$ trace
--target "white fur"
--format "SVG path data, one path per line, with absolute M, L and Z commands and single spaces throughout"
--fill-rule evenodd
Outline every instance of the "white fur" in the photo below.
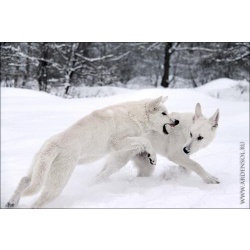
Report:
M 47 140 L 34 158 L 31 169 L 27 176 L 22 178 L 15 192 L 5 207 L 16 207 L 22 195 L 31 195 L 36 193 L 44 186 L 40 196 L 33 206 L 35 209 L 42 206 L 59 195 L 70 177 L 73 170 L 78 163 L 88 163 L 99 159 L 108 154 L 109 156 L 106 165 L 99 176 L 100 179 L 106 177 L 122 167 L 134 156 L 143 152 L 147 152 L 147 160 L 150 165 L 156 165 L 156 155 L 149 140 L 141 135 L 151 131 L 157 131 L 163 135 L 163 128 L 164 124 L 171 124 L 175 122 L 168 116 L 166 108 L 163 104 L 167 98 L 165 97 L 160 97 L 153 100 L 145 100 L 125 103 L 108 107 L 93 112 L 86 116 L 64 131 Z M 164 111 L 167 115 L 161 115 Z
M 186 170 L 193 171 L 197 174 L 207 183 L 219 183 L 218 179 L 207 172 L 196 162 L 189 158 L 189 155 L 196 152 L 201 149 L 207 147 L 211 143 L 215 136 L 219 118 L 219 110 L 217 110 L 213 116 L 208 119 L 203 116 L 202 113 L 200 104 L 198 103 L 195 110 L 195 114 L 189 113 L 172 113 L 171 116 L 179 121 L 179 125 L 173 128 L 167 125 L 166 129 L 170 133 L 163 136 L 157 132 L 148 132 L 145 136 L 151 143 L 156 153 L 157 153 L 167 158 L 177 164 L 185 168 Z M 146 162 L 145 154 L 142 154 L 135 156 L 134 161 L 139 171 L 138 176 L 147 176 L 151 175 L 154 169 L 154 166 L 150 165 Z M 184 147 L 189 152 L 188 154 L 184 153 Z M 198 136 L 202 136 L 203 140 L 198 140 Z M 191 139 L 190 133 L 193 135 Z

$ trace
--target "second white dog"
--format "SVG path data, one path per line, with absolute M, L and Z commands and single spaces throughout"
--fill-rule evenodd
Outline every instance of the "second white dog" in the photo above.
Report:
M 188 171 L 193 171 L 197 174 L 207 183 L 217 184 L 220 181 L 206 171 L 196 162 L 192 160 L 189 156 L 201 149 L 207 147 L 211 143 L 215 136 L 218 125 L 219 117 L 219 109 L 217 109 L 213 116 L 208 119 L 204 116 L 203 116 L 200 104 L 198 103 L 195 109 L 195 114 L 191 113 L 171 113 L 171 117 L 172 117 L 180 121 L 179 125 L 174 128 L 168 125 L 166 125 L 164 130 L 167 135 L 163 137 L 159 132 L 148 132 L 145 136 L 151 143 L 156 153 L 157 153 L 167 158 L 173 162 L 184 168 Z M 138 176 L 150 176 L 154 170 L 154 166 L 148 164 L 145 152 L 134 157 L 135 164 L 138 169 Z

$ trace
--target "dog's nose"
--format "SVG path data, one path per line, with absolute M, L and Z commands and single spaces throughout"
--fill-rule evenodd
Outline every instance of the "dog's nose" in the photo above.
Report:
M 179 120 L 175 120 L 175 125 L 178 125 L 179 124 Z
M 187 155 L 189 152 L 185 146 L 183 149 L 183 150 Z

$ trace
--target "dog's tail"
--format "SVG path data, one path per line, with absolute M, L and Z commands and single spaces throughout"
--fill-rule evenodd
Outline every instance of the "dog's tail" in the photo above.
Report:
M 50 142 L 51 143 L 45 143 L 39 152 L 38 152 L 33 161 L 29 175 L 31 179 L 30 181 L 30 185 L 25 189 L 22 195 L 25 196 L 32 195 L 38 192 L 41 188 L 50 169 L 51 165 L 59 153 L 58 148 L 56 145 Z

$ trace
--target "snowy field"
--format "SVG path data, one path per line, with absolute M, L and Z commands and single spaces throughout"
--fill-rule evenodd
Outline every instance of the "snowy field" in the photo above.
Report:
M 217 136 L 210 146 L 190 157 L 198 162 L 210 173 L 220 179 L 221 183 L 217 185 L 203 183 L 202 179 L 194 173 L 190 176 L 186 176 L 175 174 L 173 163 L 162 157 L 158 156 L 157 168 L 152 177 L 136 178 L 136 170 L 131 163 L 113 175 L 106 181 L 98 184 L 94 182 L 95 177 L 101 170 L 104 164 L 104 160 L 82 166 L 77 166 L 70 180 L 60 196 L 45 207 L 50 208 L 244 208 L 249 207 L 249 94 L 241 95 L 237 88 L 232 86 L 239 84 L 235 81 L 221 79 L 196 89 L 152 89 L 119 91 L 120 94 L 107 97 L 76 99 L 64 99 L 37 91 L 9 88 L 1 88 L 1 208 L 8 201 L 21 177 L 25 175 L 36 152 L 47 138 L 63 130 L 73 123 L 93 110 L 121 102 L 168 95 L 169 99 L 165 104 L 169 111 L 184 112 L 193 112 L 196 103 L 200 102 L 202 106 L 204 115 L 210 117 L 218 107 L 221 113 Z M 245 142 L 246 180 L 245 192 L 246 197 L 245 204 L 240 205 L 240 142 Z M 29 208 L 38 195 L 21 199 L 19 208 Z M 230 99 L 225 93 L 230 91 Z M 168 180 L 166 176 L 172 177 Z

